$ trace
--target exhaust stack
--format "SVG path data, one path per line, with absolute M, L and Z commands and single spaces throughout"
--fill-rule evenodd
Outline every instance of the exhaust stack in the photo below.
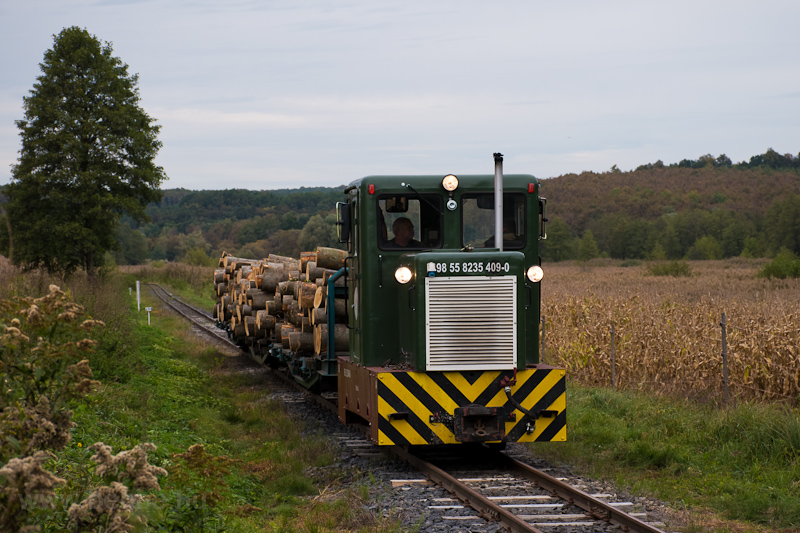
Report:
M 495 164 L 495 181 L 494 185 L 495 211 L 495 245 L 502 253 L 503 249 L 503 154 L 499 153 L 493 153 Z

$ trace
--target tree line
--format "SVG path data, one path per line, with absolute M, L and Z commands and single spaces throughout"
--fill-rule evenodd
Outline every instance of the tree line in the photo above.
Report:
M 757 257 L 773 257 L 783 249 L 800 255 L 800 174 L 793 168 L 776 169 L 768 165 L 750 167 L 709 165 L 696 168 L 685 165 L 642 167 L 626 173 L 613 169 L 605 173 L 570 174 L 543 181 L 542 190 L 550 206 L 548 238 L 543 247 L 543 258 L 548 261 L 609 257 L 623 259 L 718 259 L 736 256 Z M 751 158 L 751 162 L 770 160 L 769 153 Z
M 336 202 L 344 200 L 343 187 L 329 188 L 320 187 L 266 191 L 231 190 L 207 191 L 166 190 L 162 201 L 147 208 L 149 223 L 137 225 L 133 220 L 124 220 L 118 231 L 119 248 L 111 253 L 118 264 L 137 264 L 152 260 L 184 261 L 195 264 L 214 264 L 221 252 L 226 251 L 239 257 L 265 257 L 271 253 L 295 257 L 303 250 L 313 249 L 317 246 L 339 247 L 336 232 L 334 209 Z

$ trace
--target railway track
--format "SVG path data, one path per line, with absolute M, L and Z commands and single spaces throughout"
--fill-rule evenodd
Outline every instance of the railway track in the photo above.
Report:
M 445 451 L 443 455 L 430 457 L 427 452 L 413 453 L 394 448 L 393 452 L 413 466 L 428 479 L 450 492 L 454 498 L 433 498 L 433 503 L 429 506 L 430 512 L 438 512 L 440 520 L 453 522 L 453 531 L 487 520 L 497 522 L 508 531 L 523 532 L 560 531 L 580 532 L 623 531 L 642 533 L 662 533 L 661 524 L 635 508 L 633 502 L 621 500 L 609 493 L 588 493 L 581 488 L 582 480 L 576 479 L 561 480 L 504 453 L 476 447 L 469 454 L 463 455 Z M 396 485 L 424 482 L 426 480 L 397 480 Z
M 209 337 L 215 342 L 219 343 L 227 348 L 233 348 L 239 354 L 243 354 L 242 348 L 230 340 L 227 332 L 217 326 L 215 321 L 210 313 L 186 303 L 178 297 L 157 284 L 149 283 L 149 287 L 155 296 L 171 309 L 190 321 L 197 331 Z M 267 375 L 281 383 L 283 387 L 287 387 L 294 393 L 300 393 L 330 412 L 337 413 L 336 395 L 327 393 L 319 394 L 313 394 L 299 385 L 287 373 L 276 371 L 270 371 Z
M 451 448 L 408 451 L 400 447 L 382 448 L 371 445 L 364 436 L 364 444 L 348 439 L 348 446 L 371 448 L 373 456 L 380 457 L 383 451 L 388 451 L 423 475 L 424 479 L 392 480 L 394 486 L 418 485 L 431 482 L 451 493 L 451 498 L 432 497 L 427 511 L 452 524 L 452 531 L 464 531 L 475 523 L 498 522 L 506 531 L 525 532 L 543 532 L 563 531 L 578 532 L 625 531 L 637 533 L 664 533 L 646 514 L 636 510 L 631 502 L 619 501 L 606 494 L 585 492 L 580 486 L 580 480 L 561 480 L 505 454 L 482 447 L 463 447 L 455 454 Z M 154 295 L 170 308 L 191 322 L 197 330 L 221 345 L 240 350 L 228 337 L 227 332 L 217 327 L 210 314 L 187 303 L 157 284 L 149 284 Z M 311 400 L 331 413 L 336 413 L 336 396 L 312 394 L 298 385 L 292 377 L 282 372 L 272 371 L 267 373 L 271 379 L 279 380 L 284 392 L 278 392 L 292 402 Z M 362 428 L 362 433 L 368 434 L 368 428 Z M 459 453 L 468 449 L 471 453 Z
M 237 350 L 241 349 L 235 343 L 231 342 L 226 331 L 216 327 L 216 322 L 208 312 L 185 302 L 178 297 L 157 284 L 153 283 L 149 283 L 148 285 L 152 293 L 161 301 L 172 310 L 182 316 L 190 322 L 197 331 L 205 335 L 215 342 L 229 348 Z

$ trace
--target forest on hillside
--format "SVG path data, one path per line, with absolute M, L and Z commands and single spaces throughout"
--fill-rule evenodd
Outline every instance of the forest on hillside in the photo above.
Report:
M 724 154 L 716 157 L 710 155 L 665 166 L 660 160 L 625 173 L 614 167 L 606 172 L 584 172 L 542 180 L 541 194 L 548 199 L 548 237 L 541 252 L 545 261 L 607 257 L 626 259 L 715 259 L 735 256 L 772 257 L 783 247 L 800 255 L 800 156 L 782 155 L 771 150 L 735 165 Z M 321 187 L 264 191 L 231 190 L 213 191 L 166 190 L 162 201 L 146 208 L 151 222 L 138 226 L 126 220 L 118 231 L 119 248 L 113 256 L 118 264 L 134 264 L 152 260 L 183 260 L 194 263 L 211 262 L 224 251 L 243 257 L 262 257 L 270 253 L 294 256 L 317 245 L 336 246 L 334 204 L 344 200 L 343 187 L 325 188 Z
M 623 259 L 718 259 L 736 256 L 773 257 L 782 247 L 800 255 L 800 158 L 781 156 L 777 163 L 770 153 L 751 158 L 751 162 L 734 165 L 725 157 L 704 156 L 697 161 L 685 160 L 676 165 L 648 164 L 628 173 L 613 168 L 605 173 L 587 172 L 543 180 L 540 193 L 548 199 L 549 229 L 543 252 L 544 260 L 587 259 L 602 256 Z M 772 165 L 764 164 L 766 158 Z
M 236 189 L 216 191 L 191 191 L 183 189 L 165 190 L 163 201 L 146 209 L 151 222 L 137 227 L 129 220 L 124 220 L 118 234 L 119 248 L 113 255 L 117 264 L 138 264 L 150 260 L 182 260 L 195 264 L 212 264 L 225 251 L 240 257 L 265 257 L 271 253 L 299 257 L 299 252 L 319 246 L 339 247 L 336 237 L 334 208 L 336 203 L 344 200 L 343 187 L 333 188 L 307 188 L 264 191 L 253 191 Z

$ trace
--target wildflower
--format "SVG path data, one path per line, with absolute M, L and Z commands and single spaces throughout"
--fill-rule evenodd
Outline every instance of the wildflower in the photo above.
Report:
M 77 347 L 82 350 L 86 350 L 94 347 L 98 344 L 97 341 L 90 339 L 86 338 L 79 341 L 78 340 Z
M 83 321 L 81 325 L 79 327 L 82 329 L 90 329 L 93 327 L 97 326 L 104 327 L 105 323 L 100 320 L 88 319 Z

